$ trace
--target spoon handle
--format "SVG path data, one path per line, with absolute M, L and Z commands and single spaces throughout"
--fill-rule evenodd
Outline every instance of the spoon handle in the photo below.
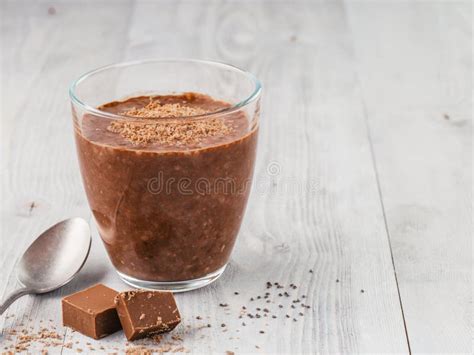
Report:
M 27 294 L 31 293 L 30 289 L 26 287 L 22 287 L 14 291 L 8 295 L 8 296 L 3 302 L 0 306 L 0 315 L 2 315 L 11 304 L 19 298 Z

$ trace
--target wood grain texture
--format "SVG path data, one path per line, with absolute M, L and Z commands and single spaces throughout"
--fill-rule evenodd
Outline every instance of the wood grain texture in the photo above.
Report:
M 470 116 L 473 109 L 464 95 L 471 90 L 469 42 L 471 34 L 469 4 L 404 3 L 279 1 L 250 2 L 182 1 L 77 1 L 33 2 L 25 1 L 1 1 L 1 175 L 0 296 L 15 287 L 14 262 L 35 235 L 59 219 L 75 215 L 89 219 L 94 231 L 92 253 L 83 271 L 67 286 L 43 297 L 24 297 L 10 308 L 6 317 L 0 317 L 0 343 L 6 342 L 6 333 L 22 324 L 39 329 L 50 318 L 71 348 L 50 348 L 50 352 L 74 353 L 76 349 L 114 352 L 127 348 L 121 332 L 96 342 L 60 326 L 60 297 L 100 281 L 115 289 L 128 289 L 114 273 L 94 226 L 83 191 L 75 155 L 67 93 L 68 84 L 84 71 L 112 62 L 153 57 L 190 57 L 228 62 L 252 71 L 264 84 L 263 113 L 254 188 L 231 263 L 222 278 L 207 288 L 176 296 L 184 321 L 176 331 L 184 337 L 183 347 L 197 353 L 234 351 L 238 353 L 325 353 L 408 352 L 407 334 L 414 352 L 467 352 L 471 319 L 472 249 L 468 184 L 472 179 L 466 168 L 471 162 Z M 250 297 L 265 294 L 267 281 L 298 285 L 291 298 L 282 300 L 272 290 L 273 303 L 249 302 Z M 238 319 L 243 304 L 254 313 L 256 307 L 268 307 L 278 319 Z M 301 318 L 289 307 L 292 299 L 303 296 L 311 308 Z M 43 348 L 36 344 L 31 349 L 32 353 Z M 286 312 L 299 321 L 284 318 Z M 47 13 L 52 5 L 56 14 Z M 230 304 L 225 310 L 218 303 Z
M 401 4 L 397 3 L 366 7 L 352 2 L 347 10 L 358 58 L 359 72 L 375 154 L 376 163 L 406 321 L 412 351 L 419 353 L 447 352 L 472 353 L 472 117 L 472 23 L 470 2 L 435 2 L 429 3 Z
M 16 281 L 12 271 L 15 261 L 36 235 L 57 221 L 72 216 L 80 216 L 90 220 L 90 214 L 82 187 L 75 155 L 70 110 L 67 93 L 68 86 L 78 73 L 98 65 L 104 65 L 115 60 L 123 51 L 123 41 L 108 41 L 106 50 L 102 50 L 103 45 L 99 40 L 100 35 L 111 38 L 124 37 L 129 25 L 116 23 L 116 16 L 126 16 L 130 9 L 127 3 L 115 4 L 116 15 L 111 14 L 107 6 L 98 6 L 92 3 L 74 2 L 54 3 L 56 15 L 49 15 L 48 10 L 53 4 L 48 2 L 12 1 L 2 3 L 2 29 L 0 42 L 2 47 L 2 75 L 7 78 L 2 84 L 2 91 L 5 95 L 2 107 L 2 159 L 1 250 L 2 250 L 0 287 L 3 295 L 15 287 Z M 13 305 L 8 311 L 10 318 L 2 317 L 0 323 L 2 330 L 2 346 L 9 330 L 18 328 L 20 324 L 33 327 L 36 332 L 51 320 L 61 335 L 67 332 L 61 327 L 60 298 L 90 283 L 99 281 L 104 269 L 85 268 L 71 284 L 55 292 L 39 297 L 24 297 Z M 43 347 L 35 343 L 30 349 L 32 353 L 37 353 Z M 93 249 L 99 250 L 100 244 Z

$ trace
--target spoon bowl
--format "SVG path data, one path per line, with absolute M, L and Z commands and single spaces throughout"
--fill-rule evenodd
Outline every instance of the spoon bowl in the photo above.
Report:
M 49 292 L 64 285 L 70 281 L 82 267 L 85 262 L 90 250 L 91 240 L 89 226 L 86 221 L 80 218 L 71 218 L 56 224 L 44 232 L 31 244 L 17 264 L 17 277 L 21 284 L 31 289 L 36 293 L 42 293 Z
M 88 223 L 84 220 L 80 218 L 71 218 L 58 223 L 42 233 L 29 247 L 15 266 L 17 277 L 23 287 L 13 292 L 0 306 L 0 316 L 5 311 L 10 304 L 23 295 L 34 293 L 39 294 L 52 291 L 68 283 L 80 270 L 84 264 L 88 256 L 91 245 L 91 235 Z

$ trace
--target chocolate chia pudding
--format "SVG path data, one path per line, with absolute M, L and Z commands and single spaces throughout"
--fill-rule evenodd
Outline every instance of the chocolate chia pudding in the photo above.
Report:
M 258 127 L 257 120 L 250 120 L 243 111 L 226 110 L 231 105 L 202 94 L 188 93 L 180 95 L 152 96 L 139 96 L 103 104 L 98 110 L 121 115 L 121 119 L 112 119 L 90 113 L 75 118 L 75 134 L 79 159 L 85 190 L 102 238 L 112 263 L 121 274 L 141 280 L 163 282 L 191 280 L 204 277 L 224 267 L 228 261 L 240 227 L 249 193 L 255 159 Z

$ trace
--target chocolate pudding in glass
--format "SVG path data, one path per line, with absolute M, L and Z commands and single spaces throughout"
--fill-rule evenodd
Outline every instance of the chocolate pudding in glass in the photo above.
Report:
M 219 63 L 190 60 L 152 60 L 112 65 L 89 72 L 78 79 L 70 88 L 76 145 L 85 191 L 100 234 L 112 263 L 122 280 L 135 287 L 168 290 L 176 292 L 198 288 L 213 282 L 224 272 L 236 240 L 244 214 L 250 190 L 256 153 L 261 85 L 253 75 L 229 65 Z

